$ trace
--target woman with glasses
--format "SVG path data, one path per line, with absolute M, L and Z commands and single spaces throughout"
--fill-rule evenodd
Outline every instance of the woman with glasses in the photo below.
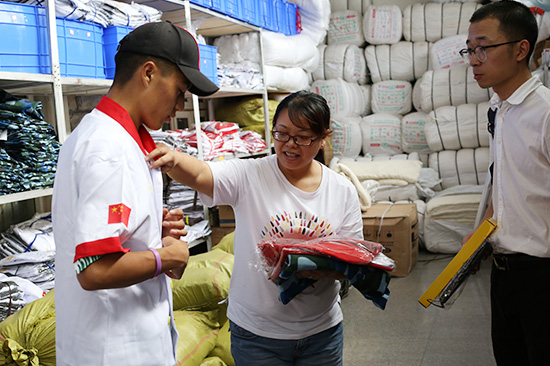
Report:
M 276 154 L 258 159 L 236 159 L 210 163 L 161 147 L 151 153 L 148 158 L 152 168 L 161 167 L 174 179 L 200 192 L 203 203 L 210 206 L 224 204 L 233 206 L 236 219 L 234 246 L 235 262 L 229 292 L 228 315 L 230 322 L 232 354 L 238 366 L 321 365 L 332 366 L 342 365 L 343 335 L 339 293 L 339 274 L 319 271 L 307 271 L 302 275 L 318 280 L 284 306 L 278 299 L 279 290 L 258 267 L 259 259 L 257 244 L 279 237 L 303 238 L 308 239 L 336 234 L 361 239 L 363 227 L 358 196 L 354 187 L 348 180 L 313 159 L 325 145 L 330 132 L 330 111 L 324 97 L 305 91 L 299 91 L 288 96 L 279 105 L 274 116 L 272 133 Z
M 460 53 L 467 58 L 479 85 L 484 88 L 493 88 L 494 94 L 490 101 L 489 120 L 492 185 L 492 199 L 485 216 L 494 218 L 499 225 L 491 239 L 493 250 L 493 265 L 491 279 L 491 302 L 493 351 L 498 365 L 550 365 L 550 315 L 550 200 L 550 90 L 544 86 L 538 78 L 531 75 L 529 64 L 537 38 L 538 29 L 536 20 L 529 8 L 517 1 L 495 1 L 480 8 L 471 16 L 466 48 Z

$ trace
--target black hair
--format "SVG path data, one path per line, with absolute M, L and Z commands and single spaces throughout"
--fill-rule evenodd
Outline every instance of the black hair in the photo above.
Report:
M 470 19 L 470 23 L 477 22 L 488 18 L 492 18 L 499 21 L 499 31 L 506 36 L 507 41 L 523 40 L 524 39 L 529 42 L 530 48 L 526 60 L 528 64 L 535 47 L 538 35 L 538 26 L 534 15 L 530 9 L 525 5 L 519 2 L 512 0 L 502 0 L 485 4 L 474 12 Z
M 124 52 L 118 52 L 115 56 L 115 62 L 116 66 L 113 84 L 124 85 L 129 82 L 139 67 L 148 61 L 153 61 L 159 68 L 163 76 L 164 75 L 168 75 L 177 70 L 177 66 L 171 62 L 162 58 L 146 55 Z
M 295 125 L 301 128 L 310 129 L 318 136 L 328 136 L 332 132 L 330 128 L 330 109 L 324 97 L 308 91 L 303 90 L 291 94 L 283 99 L 277 108 L 272 121 L 273 128 L 275 127 L 279 114 L 287 108 L 290 121 Z

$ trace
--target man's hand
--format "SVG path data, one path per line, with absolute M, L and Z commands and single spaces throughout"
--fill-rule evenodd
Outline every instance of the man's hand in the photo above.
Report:
M 187 230 L 185 230 L 184 214 L 181 209 L 176 209 L 168 211 L 166 208 L 163 208 L 162 237 L 171 236 L 176 239 L 180 239 L 181 236 L 187 236 Z

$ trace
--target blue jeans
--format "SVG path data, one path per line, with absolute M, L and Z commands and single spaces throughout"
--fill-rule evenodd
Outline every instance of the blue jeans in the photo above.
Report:
M 284 340 L 261 337 L 240 327 L 234 323 L 230 321 L 231 343 L 231 352 L 237 366 L 287 366 L 291 365 L 300 366 L 341 366 L 343 362 L 343 327 L 342 323 L 317 334 L 298 340 Z

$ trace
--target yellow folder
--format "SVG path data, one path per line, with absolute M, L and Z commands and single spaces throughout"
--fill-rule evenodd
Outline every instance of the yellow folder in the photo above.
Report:
M 426 308 L 435 302 L 440 296 L 442 292 L 449 284 L 452 281 L 462 282 L 465 278 L 457 278 L 457 274 L 465 270 L 465 267 L 469 264 L 469 260 L 479 252 L 486 240 L 496 227 L 496 221 L 490 218 L 483 222 L 461 249 L 451 261 L 419 299 L 420 304 Z M 460 283 L 455 284 L 459 285 Z

